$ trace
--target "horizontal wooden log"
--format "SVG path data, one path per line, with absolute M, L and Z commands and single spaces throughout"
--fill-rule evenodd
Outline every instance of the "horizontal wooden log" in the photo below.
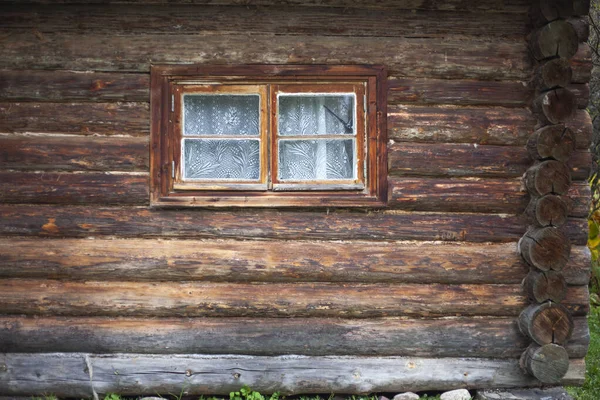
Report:
M 522 186 L 520 178 L 506 179 L 474 178 L 417 178 L 389 177 L 388 182 L 388 193 L 389 197 L 388 206 L 404 210 L 415 211 L 431 211 L 470 212 L 503 213 L 523 213 L 530 200 L 530 196 Z M 585 182 L 574 182 L 569 189 L 568 215 L 576 217 L 587 217 L 591 198 L 589 185 Z
M 526 82 L 516 81 L 488 81 L 466 80 L 420 79 L 392 78 L 388 80 L 388 104 L 405 103 L 432 104 L 479 105 L 486 105 L 510 107 L 523 107 L 527 106 L 533 94 L 531 89 L 527 86 Z
M 589 37 L 590 29 L 588 19 L 584 17 L 571 17 L 566 20 L 574 29 L 580 42 L 587 42 Z
M 530 228 L 519 242 L 519 251 L 528 264 L 542 271 L 550 271 L 548 270 L 561 271 L 566 265 L 570 257 L 571 244 L 565 234 L 557 228 L 553 227 L 545 227 L 541 228 Z
M 572 81 L 574 83 L 587 83 L 590 81 L 592 68 L 593 66 L 591 56 L 591 49 L 587 43 L 580 43 L 577 52 L 570 61 L 573 72 Z
M 182 35 L 211 34 L 225 35 L 234 33 L 261 34 L 311 35 L 330 36 L 418 37 L 479 36 L 522 38 L 527 34 L 527 13 L 518 14 L 498 13 L 481 13 L 475 17 L 466 17 L 464 13 L 430 10 L 408 13 L 400 7 L 383 10 L 372 9 L 368 12 L 354 8 L 292 7 L 278 4 L 267 8 L 237 3 L 238 7 L 206 5 L 202 7 L 186 4 L 177 7 L 149 5 L 143 7 L 122 5 L 109 7 L 99 4 L 74 6 L 47 5 L 34 7 L 30 5 L 14 6 L 3 12 L 2 25 L 4 30 L 17 31 L 36 30 L 43 34 L 56 32 L 67 33 L 83 33 L 87 32 L 124 35 L 161 33 Z
M 179 393 L 184 387 L 187 394 L 215 394 L 226 395 L 245 384 L 262 393 L 278 392 L 284 394 L 321 393 L 360 393 L 444 390 L 459 388 L 491 388 L 538 387 L 540 382 L 520 371 L 518 360 L 463 358 L 355 357 L 332 356 L 328 357 L 294 356 L 266 357 L 255 356 L 163 355 L 62 353 L 30 354 L 9 353 L 0 355 L 0 365 L 6 365 L 6 371 L 0 375 L 0 394 L 13 395 L 32 395 L 50 392 L 61 397 L 91 397 L 92 387 L 100 394 L 117 393 L 124 395 L 135 395 L 163 393 Z M 566 385 L 581 385 L 585 376 L 585 363 L 583 359 L 570 360 L 569 370 L 560 383 Z M 94 375 L 91 381 L 85 367 L 88 363 Z
M 569 91 L 570 91 L 575 95 L 576 99 L 577 107 L 580 109 L 584 109 L 588 106 L 590 98 L 590 91 L 589 84 L 572 84 L 567 87 Z
M 397 284 L 267 283 L 242 284 L 193 282 L 174 283 L 170 282 L 101 282 L 97 281 L 75 282 L 48 280 L 4 279 L 0 281 L 0 312 L 6 314 L 72 316 L 211 317 L 243 317 L 247 316 L 278 317 L 341 317 L 368 318 L 390 316 L 402 316 L 425 317 L 465 315 L 516 316 L 530 303 L 519 285 L 493 285 Z M 589 310 L 589 295 L 587 286 L 570 286 L 562 304 L 575 315 L 585 315 Z
M 168 280 L 172 281 L 259 282 L 300 282 L 305 281 L 326 282 L 403 283 L 480 283 L 519 284 L 529 269 L 517 253 L 516 243 L 482 245 L 426 243 L 320 242 L 289 241 L 266 244 L 262 241 L 214 241 L 131 239 L 115 240 L 2 238 L 0 242 L 0 278 L 46 278 L 67 280 L 138 281 Z M 590 275 L 589 252 L 585 246 L 574 246 L 570 260 L 564 270 L 566 281 L 574 285 L 586 285 Z
M 218 318 L 194 319 L 154 319 L 67 317 L 16 317 L 6 316 L 0 318 L 0 353 L 15 352 L 71 352 L 116 353 L 129 352 L 143 354 L 220 354 L 261 355 L 266 356 L 292 354 L 301 355 L 409 356 L 416 357 L 471 357 L 518 358 L 531 342 L 521 334 L 514 318 L 472 318 L 462 317 L 438 319 L 411 319 L 389 318 L 373 320 L 313 319 Z M 586 354 L 590 338 L 586 319 L 578 316 L 575 320 L 574 333 L 566 348 L 571 358 L 583 358 Z
M 55 69 L 148 72 L 151 64 L 175 63 L 180 64 L 194 63 L 227 64 L 265 63 L 272 64 L 301 63 L 318 64 L 385 64 L 390 75 L 451 79 L 518 80 L 528 79 L 531 73 L 531 63 L 526 44 L 520 41 L 503 42 L 480 40 L 461 40 L 430 38 L 407 38 L 403 40 L 381 37 L 329 37 L 325 40 L 318 36 L 256 34 L 249 43 L 246 34 L 230 35 L 213 35 L 145 34 L 120 36 L 116 35 L 48 33 L 41 34 L 41 39 L 31 31 L 24 33 L 12 33 L 4 39 L 0 48 L 3 54 L 0 64 L 0 69 Z
M 525 186 L 531 195 L 539 197 L 544 196 L 548 194 L 565 195 L 568 191 L 571 184 L 571 171 L 567 164 L 554 160 L 547 160 L 535 164 L 527 170 L 524 176 L 524 180 Z
M 144 102 L 149 102 L 149 74 L 105 73 L 101 72 L 47 71 L 25 70 L 0 70 L 0 100 L 16 102 L 24 101 L 47 102 L 107 102 L 111 101 Z
M 522 176 L 531 166 L 532 161 L 525 147 L 496 146 L 489 145 L 481 146 L 469 144 L 440 144 L 418 143 L 393 143 L 388 146 L 388 168 L 390 175 L 413 176 L 424 176 L 479 177 L 514 178 Z M 591 153 L 587 151 L 579 151 L 573 153 L 568 163 L 573 180 L 584 180 L 589 176 L 591 165 Z
M 468 107 L 405 105 L 389 105 L 388 110 L 388 135 L 390 139 L 406 142 L 446 142 L 517 146 L 525 146 L 531 134 L 536 128 L 537 120 L 528 109 L 523 108 L 483 107 Z M 581 149 L 589 148 L 591 141 L 592 122 L 586 110 L 577 110 L 574 117 L 567 124 L 575 134 L 577 147 Z
M 35 103 L 0 103 L 0 133 L 27 132 L 85 134 L 146 136 L 149 132 L 150 115 L 148 103 Z
M 124 137 L 112 138 L 91 136 L 33 135 L 11 135 L 9 136 L 0 136 L 0 169 L 51 170 L 61 170 L 74 171 L 79 170 L 102 171 L 149 171 L 149 148 L 148 139 L 143 137 Z
M 562 125 L 549 125 L 535 131 L 528 140 L 527 146 L 530 157 L 534 160 L 552 159 L 566 163 L 571 156 L 576 147 L 576 140 L 572 130 Z
M 525 215 L 526 215 L 530 224 L 540 227 L 550 226 L 559 227 L 563 225 L 566 221 L 568 216 L 569 202 L 567 197 L 552 194 L 548 194 L 541 197 L 533 197 L 525 211 Z
M 60 204 L 123 204 L 132 205 L 149 204 L 149 185 L 147 173 L 71 173 L 49 172 L 0 172 L 0 203 Z
M 523 282 L 523 285 L 525 292 L 530 300 L 535 303 L 542 303 L 550 301 L 556 303 L 560 303 L 564 298 L 566 292 L 567 284 L 565 277 L 561 272 L 549 271 L 543 272 L 532 269 L 531 270 Z
M 149 210 L 144 207 L 114 207 L 92 208 L 81 206 L 6 205 L 0 204 L 0 234 L 15 236 L 71 237 L 110 236 L 124 237 L 205 238 L 225 238 L 248 239 L 266 238 L 279 239 L 376 240 L 433 240 L 479 242 L 517 242 L 525 232 L 526 224 L 522 217 L 500 214 L 407 213 L 398 211 L 361 213 L 314 211 L 306 211 L 242 210 L 238 211 L 162 210 Z M 587 219 L 570 217 L 566 224 L 561 228 L 574 245 L 585 245 L 587 241 Z

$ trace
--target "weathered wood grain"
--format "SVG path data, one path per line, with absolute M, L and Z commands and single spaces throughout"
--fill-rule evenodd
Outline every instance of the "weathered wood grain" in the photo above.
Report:
M 50 102 L 106 102 L 111 101 L 144 102 L 149 102 L 149 74 L 108 73 L 87 71 L 83 72 L 68 71 L 0 70 L 0 100 L 16 102 L 23 101 Z
M 141 207 L 120 208 L 116 207 L 91 208 L 82 206 L 0 205 L 0 234 L 14 236 L 75 237 L 104 236 L 130 237 L 201 238 L 221 238 L 254 239 L 261 238 L 284 239 L 369 240 L 433 240 L 479 242 L 517 242 L 525 231 L 526 224 L 521 216 L 499 214 L 409 213 L 393 211 L 387 212 L 351 213 L 343 210 L 304 211 L 244 210 L 236 211 L 164 210 Z M 562 229 L 574 245 L 585 245 L 587 241 L 587 220 L 582 218 L 570 218 Z
M 572 80 L 573 83 L 586 83 L 590 81 L 592 68 L 593 66 L 591 56 L 591 49 L 587 43 L 580 43 L 578 49 L 577 53 L 570 60 L 571 66 L 573 71 Z
M 506 179 L 478 178 L 455 178 L 389 177 L 388 182 L 388 206 L 399 209 L 411 211 L 439 211 L 443 210 L 454 212 L 514 213 L 519 214 L 524 212 L 530 200 L 530 196 L 523 187 L 520 178 Z M 569 189 L 568 216 L 587 217 L 589 212 L 590 194 L 590 188 L 586 181 L 572 183 Z
M 227 394 L 245 385 L 263 393 L 278 391 L 283 394 L 304 393 L 354 393 L 395 392 L 489 387 L 500 388 L 539 386 L 539 381 L 524 374 L 520 369 L 517 360 L 462 358 L 356 357 L 332 356 L 328 357 L 294 356 L 268 357 L 224 355 L 162 355 L 62 353 L 30 354 L 7 353 L 0 355 L 0 365 L 6 365 L 6 371 L 0 375 L 0 394 L 13 395 L 29 395 L 49 392 L 64 397 L 91 397 L 92 385 L 85 368 L 87 359 L 93 370 L 93 387 L 99 394 L 116 393 L 131 395 L 166 393 L 180 393 L 183 387 L 187 394 Z M 582 384 L 585 376 L 585 361 L 581 359 L 570 360 L 569 370 L 560 384 L 569 385 Z
M 566 292 L 567 283 L 565 277 L 561 272 L 549 271 L 543 272 L 532 269 L 531 270 L 523 282 L 524 289 L 530 300 L 535 303 L 542 303 L 550 301 L 550 302 L 559 303 L 563 300 Z
M 100 204 L 104 205 L 115 204 L 140 205 L 149 203 L 149 185 L 147 173 L 111 173 L 91 172 L 87 173 L 35 172 L 8 172 L 0 171 L 0 202 L 7 203 L 56 204 Z
M 568 216 L 569 202 L 569 198 L 566 196 L 561 196 L 552 194 L 548 194 L 540 197 L 534 196 L 531 200 L 525 211 L 525 214 L 531 224 L 537 227 L 553 226 L 558 227 L 562 226 L 566 221 Z
M 0 169 L 40 170 L 61 170 L 74 171 L 78 170 L 99 171 L 149 171 L 149 148 L 148 139 L 143 137 L 112 137 L 47 135 L 17 135 L 0 136 Z
M 405 103 L 434 104 L 479 105 L 487 105 L 511 107 L 526 107 L 533 96 L 533 92 L 524 81 L 489 81 L 467 80 L 421 79 L 392 78 L 388 80 L 388 104 Z
M 475 318 L 461 317 L 437 319 L 412 319 L 390 318 L 371 320 L 320 319 L 210 318 L 178 319 L 174 318 L 156 319 L 65 317 L 38 317 L 0 316 L 0 352 L 67 352 L 163 354 L 230 354 L 271 356 L 288 354 L 307 355 L 405 356 L 420 357 L 475 357 L 518 358 L 531 342 L 519 330 L 515 318 Z M 571 358 L 585 357 L 590 338 L 586 319 L 578 316 L 575 320 L 573 335 L 566 348 Z
M 0 60 L 0 69 L 55 69 L 148 72 L 151 64 L 177 63 L 244 64 L 250 63 L 283 64 L 287 63 L 332 64 L 386 64 L 390 75 L 452 79 L 467 78 L 494 80 L 527 80 L 531 73 L 531 62 L 525 42 L 493 42 L 472 39 L 468 41 L 412 38 L 403 39 L 372 37 L 329 37 L 327 41 L 317 36 L 253 35 L 250 42 L 246 34 L 232 35 L 177 35 L 161 34 L 119 35 L 46 33 L 38 38 L 34 32 L 6 34 L 0 46 L 3 56 Z
M 324 283 L 261 283 L 245 284 L 194 282 L 101 282 L 97 281 L 73 282 L 52 280 L 2 279 L 0 283 L 0 312 L 4 314 L 70 316 L 211 317 L 257 317 L 342 317 L 365 318 L 396 316 L 429 317 L 462 315 L 517 316 L 529 303 L 520 285 L 498 285 L 392 284 Z M 585 315 L 589 310 L 589 295 L 587 286 L 570 286 L 562 304 L 574 315 Z
M 574 116 L 578 108 L 576 95 L 568 89 L 564 88 L 556 88 L 539 95 L 532 104 L 532 108 L 533 112 L 543 125 L 558 124 L 562 124 L 571 120 Z
M 567 87 L 576 97 L 577 107 L 581 109 L 585 109 L 588 106 L 590 98 L 590 91 L 589 84 L 572 84 Z
M 470 18 L 459 12 L 421 10 L 408 13 L 400 7 L 383 10 L 372 9 L 307 7 L 292 7 L 284 5 L 274 5 L 270 7 L 259 7 L 252 4 L 238 4 L 239 7 L 206 5 L 202 7 L 181 3 L 178 7 L 154 5 L 138 6 L 89 4 L 74 6 L 54 5 L 33 7 L 29 5 L 13 6 L 3 11 L 2 26 L 4 30 L 36 30 L 42 33 L 83 33 L 88 32 L 124 35 L 129 34 L 148 34 L 159 33 L 181 35 L 214 34 L 224 35 L 237 33 L 335 36 L 418 37 L 479 36 L 483 34 L 496 38 L 522 39 L 528 32 L 527 25 L 528 21 L 527 14 L 493 13 L 482 13 Z
M 0 103 L 0 133 L 27 132 L 85 134 L 146 136 L 149 132 L 150 121 L 149 104 L 145 103 L 34 103 L 27 102 L 25 103 Z
M 573 26 L 564 20 L 558 19 L 544 25 L 533 32 L 530 38 L 530 47 L 533 57 L 537 60 L 541 60 L 558 56 L 569 59 L 573 57 L 578 52 L 579 39 Z
M 527 273 L 528 267 L 517 253 L 516 243 L 498 244 L 463 244 L 455 245 L 430 242 L 380 243 L 354 241 L 350 242 L 316 242 L 294 241 L 280 242 L 246 241 L 125 239 L 118 240 L 2 238 L 0 242 L 0 278 L 46 278 L 66 280 L 141 281 L 168 280 L 172 281 L 259 282 L 304 282 L 423 283 L 480 283 L 519 284 Z M 590 275 L 589 252 L 584 246 L 574 246 L 570 260 L 564 270 L 567 283 L 577 285 L 586 285 Z
M 446 142 L 517 146 L 524 146 L 532 133 L 536 128 L 537 120 L 527 108 L 484 107 L 469 107 L 418 105 L 389 105 L 387 118 L 388 124 L 388 137 L 393 140 L 408 142 Z M 591 140 L 592 122 L 586 110 L 577 110 L 573 119 L 566 124 L 575 134 L 577 147 L 581 149 L 586 149 L 590 146 Z
M 563 345 L 571 338 L 574 328 L 574 321 L 568 310 L 563 305 L 550 302 L 546 302 L 542 304 L 531 304 L 520 313 L 519 320 L 519 327 L 522 332 L 535 342 L 541 345 L 553 343 Z
M 481 146 L 469 144 L 392 143 L 388 147 L 388 170 L 390 175 L 413 176 L 428 176 L 441 177 L 445 176 L 458 177 L 480 177 L 513 178 L 522 176 L 531 165 L 532 161 L 525 147 L 497 146 L 489 145 Z M 588 178 L 591 168 L 591 153 L 587 151 L 574 152 L 568 163 L 573 180 L 583 180 Z
M 565 87 L 572 83 L 571 82 L 573 73 L 570 63 L 570 61 L 564 58 L 554 58 L 536 65 L 534 75 L 531 82 L 531 86 L 541 91 L 557 87 Z
M 526 261 L 533 267 L 535 267 L 542 271 L 550 271 L 548 270 L 561 271 L 566 265 L 570 257 L 571 245 L 568 239 L 560 229 L 553 227 L 545 227 L 541 228 L 530 228 L 519 242 L 519 250 Z
M 540 346 L 533 344 L 527 349 L 523 354 L 520 360 L 520 364 L 523 370 L 536 378 L 541 382 L 545 384 L 558 384 L 567 373 L 570 365 L 568 354 L 565 348 L 556 344 L 551 343 Z
M 576 147 L 576 140 L 572 131 L 563 125 L 549 125 L 535 131 L 530 137 L 528 141 L 527 146 L 530 155 L 533 160 L 542 160 L 551 158 L 566 163 L 571 156 Z

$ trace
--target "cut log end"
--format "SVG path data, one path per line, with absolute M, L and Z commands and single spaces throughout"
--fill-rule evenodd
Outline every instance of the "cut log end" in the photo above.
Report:
M 537 26 L 541 26 L 560 18 L 566 18 L 570 16 L 574 13 L 574 5 L 572 0 L 537 0 L 532 2 L 532 5 L 530 11 L 530 16 L 533 23 Z
M 542 272 L 534 270 L 531 270 L 523 282 L 525 293 L 531 301 L 538 303 L 544 303 L 548 301 L 559 303 L 565 298 L 567 287 L 566 280 L 562 273 L 551 271 Z
M 534 83 L 535 88 L 542 91 L 559 87 L 565 87 L 571 83 L 573 72 L 569 60 L 564 58 L 556 58 L 547 61 L 538 66 L 535 74 Z
M 567 161 L 575 150 L 576 144 L 575 136 L 572 130 L 561 124 L 546 126 L 537 130 L 529 139 L 527 146 L 530 156 L 535 160 L 554 159 L 563 162 Z
M 563 347 L 555 344 L 549 344 L 542 346 L 531 344 L 521 357 L 520 364 L 522 369 L 543 383 L 552 384 L 558 383 L 567 373 L 569 366 L 569 360 L 567 352 Z
M 525 177 L 525 183 L 528 190 L 532 195 L 540 197 L 549 194 L 565 195 L 568 191 L 571 183 L 571 176 L 570 171 L 567 165 L 561 162 L 554 160 L 547 160 L 535 165 L 527 170 Z
M 569 210 L 568 203 L 563 196 L 549 194 L 542 197 L 533 197 L 525 211 L 529 223 L 536 226 L 543 227 L 549 226 L 560 227 L 566 222 Z
M 533 304 L 524 309 L 521 313 L 518 320 L 520 331 L 539 345 L 554 344 L 558 344 L 563 345 L 571 338 L 574 327 L 574 321 L 568 310 L 563 306 L 559 304 L 551 302 L 547 302 L 542 304 Z
M 571 249 L 571 245 L 569 240 L 561 231 L 554 227 L 545 227 L 533 229 L 527 232 L 519 242 L 519 248 L 523 257 L 528 264 L 542 271 L 547 271 L 551 270 L 558 271 L 562 270 L 569 260 Z
M 543 124 L 547 125 L 560 124 L 570 121 L 574 116 L 578 108 L 576 96 L 570 90 L 563 88 L 558 88 L 543 93 L 538 96 L 534 102 L 533 106 L 533 110 L 536 116 Z
M 575 55 L 578 49 L 579 42 L 579 38 L 575 29 L 571 24 L 564 20 L 555 20 L 540 28 L 531 35 L 531 51 L 536 60 L 542 60 L 550 58 L 560 57 L 570 59 Z

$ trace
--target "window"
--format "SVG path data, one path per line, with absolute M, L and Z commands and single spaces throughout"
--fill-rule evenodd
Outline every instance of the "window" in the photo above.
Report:
M 151 77 L 152 136 L 151 141 L 151 200 L 153 205 L 194 206 L 256 206 L 260 207 L 313 206 L 383 206 L 386 199 L 385 71 L 382 67 L 364 66 L 307 66 L 249 65 L 245 66 L 152 66 Z

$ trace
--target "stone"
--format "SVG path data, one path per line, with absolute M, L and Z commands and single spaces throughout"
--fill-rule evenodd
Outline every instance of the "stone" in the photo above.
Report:
M 553 387 L 555 388 L 541 389 L 520 389 L 498 390 L 478 390 L 474 400 L 574 400 L 562 387 Z
M 399 394 L 398 394 L 393 397 L 393 400 L 417 400 L 420 398 L 418 394 L 411 392 L 407 392 Z
M 379 396 L 378 400 L 390 400 L 390 399 L 384 396 Z
M 472 398 L 468 390 L 464 389 L 456 389 L 458 390 L 454 390 L 442 393 L 440 397 L 441 400 L 469 400 Z

